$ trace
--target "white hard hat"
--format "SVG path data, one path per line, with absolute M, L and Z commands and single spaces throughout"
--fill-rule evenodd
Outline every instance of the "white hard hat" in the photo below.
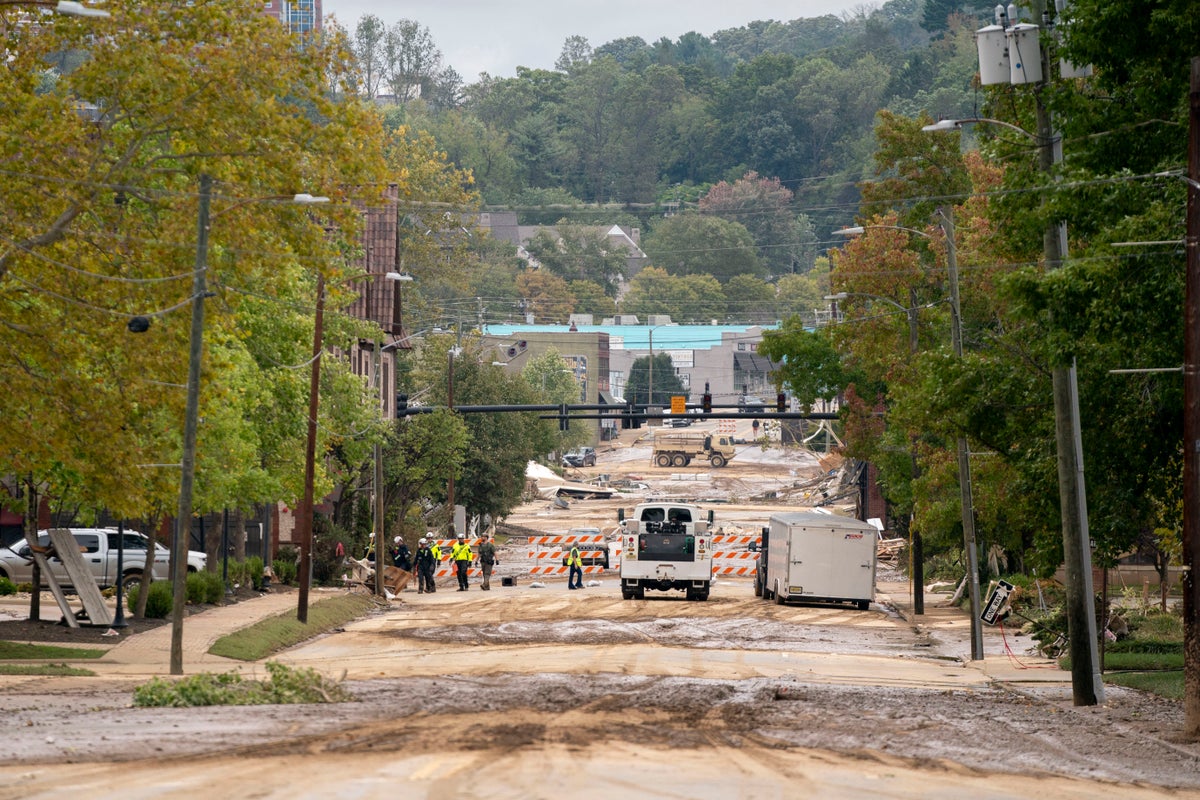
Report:
M 375 539 L 375 534 L 376 533 L 372 532 L 369 534 L 369 538 L 373 539 L 374 537 Z
M 402 541 L 402 537 L 398 535 L 394 537 L 394 543 L 398 544 Z
M 427 531 L 426 538 L 431 540 L 435 538 L 435 535 L 433 531 Z
M 465 539 L 465 534 L 461 533 L 460 533 L 456 535 L 458 539 Z
M 427 539 L 425 537 L 421 537 L 418 543 L 421 544 L 425 544 L 427 543 Z

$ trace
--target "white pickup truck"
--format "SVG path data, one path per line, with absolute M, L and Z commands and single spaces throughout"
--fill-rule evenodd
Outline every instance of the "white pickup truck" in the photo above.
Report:
M 684 590 L 687 600 L 705 601 L 709 598 L 713 564 L 712 537 L 713 513 L 691 504 L 664 501 L 643 503 L 636 506 L 631 517 L 627 519 L 622 508 L 618 512 L 622 553 L 620 572 L 623 599 L 644 599 L 646 589 L 665 591 Z
M 90 568 L 100 588 L 116 585 L 118 573 L 118 548 L 122 538 L 115 528 L 75 528 L 70 531 L 79 545 L 84 563 Z M 0 548 L 0 576 L 6 577 L 16 584 L 32 582 L 33 560 L 29 545 L 23 538 Z M 149 539 L 139 532 L 127 530 L 124 533 L 121 572 L 124 587 L 140 581 L 145 566 Z M 166 580 L 169 576 L 169 552 L 164 545 L 156 543 L 152 573 L 155 580 Z M 71 580 L 59 559 L 52 556 L 48 562 L 61 587 L 72 587 Z M 187 572 L 204 570 L 206 563 L 206 554 L 198 551 L 187 551 Z M 39 531 L 38 546 L 46 546 L 50 543 L 47 531 Z

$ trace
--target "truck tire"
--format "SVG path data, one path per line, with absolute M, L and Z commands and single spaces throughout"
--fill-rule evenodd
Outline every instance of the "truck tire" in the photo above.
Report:
M 687 458 L 682 454 L 676 454 L 672 459 L 672 465 L 677 468 L 686 466 L 687 462 Z
M 655 458 L 656 465 L 660 467 L 669 467 L 671 464 L 671 455 L 664 453 L 660 453 Z
M 128 594 L 131 587 L 140 584 L 142 576 L 142 571 L 127 571 L 123 577 L 122 582 L 122 589 L 125 594 Z
M 717 454 L 718 455 L 713 455 L 710 461 L 711 465 L 715 468 L 719 468 L 723 467 L 727 463 L 725 458 L 721 455 Z
M 756 573 L 754 580 L 754 595 L 757 597 L 762 597 L 763 593 L 763 588 L 759 577 Z

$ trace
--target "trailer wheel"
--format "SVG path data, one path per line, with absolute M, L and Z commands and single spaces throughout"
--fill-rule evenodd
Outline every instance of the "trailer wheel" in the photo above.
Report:
M 713 455 L 710 461 L 711 465 L 715 468 L 719 468 L 723 467 L 727 463 L 725 458 L 721 455 L 717 454 L 718 455 Z
M 671 464 L 671 456 L 665 453 L 661 453 L 655 457 L 655 462 L 658 467 L 669 467 Z
M 676 454 L 672 460 L 672 465 L 676 467 L 682 467 L 686 466 L 687 462 L 687 458 L 682 454 Z
M 778 590 L 778 586 L 772 593 L 772 596 L 776 605 L 784 605 L 784 599 Z
M 869 600 L 860 600 L 856 602 L 858 610 L 866 611 L 869 610 L 870 602 Z

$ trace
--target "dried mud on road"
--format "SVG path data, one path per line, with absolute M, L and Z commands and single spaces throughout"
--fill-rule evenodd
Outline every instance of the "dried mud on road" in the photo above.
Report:
M 390 609 L 294 649 L 279 660 L 345 674 L 356 701 L 332 706 L 160 709 L 130 709 L 130 686 L 59 678 L 53 697 L 39 679 L 7 687 L 4 705 L 17 736 L 0 758 L 0 799 L 95 791 L 105 798 L 104 780 L 119 780 L 126 797 L 140 786 L 186 793 L 194 785 L 233 792 L 254 774 L 274 774 L 281 787 L 262 784 L 250 796 L 316 797 L 320 786 L 366 796 L 385 796 L 384 785 L 420 797 L 591 797 L 623 791 L 626 796 L 773 797 L 781 786 L 805 786 L 825 796 L 936 797 L 966 791 L 978 796 L 1125 797 L 1200 796 L 1200 747 L 1171 740 L 1182 722 L 1178 704 L 1111 687 L 1103 708 L 1072 708 L 1068 698 L 994 686 L 947 654 L 958 645 L 911 626 L 880 605 L 865 613 L 844 608 L 777 607 L 754 598 L 746 582 L 721 582 L 707 604 L 670 598 L 624 601 L 604 582 L 577 594 L 559 586 L 401 597 Z M 377 793 L 367 775 L 388 774 Z M 586 791 L 569 776 L 587 776 Z

